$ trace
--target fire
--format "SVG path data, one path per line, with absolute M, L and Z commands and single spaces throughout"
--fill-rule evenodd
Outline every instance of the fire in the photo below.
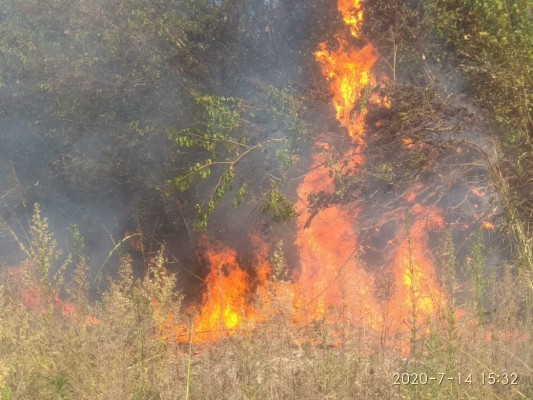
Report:
M 485 229 L 493 230 L 495 228 L 494 224 L 488 221 L 483 221 L 482 223 L 482 227 Z
M 487 195 L 487 190 L 485 189 L 474 188 L 471 190 L 473 194 L 474 194 L 478 197 L 483 197 Z
M 394 271 L 396 286 L 396 290 L 389 304 L 393 306 L 393 312 L 401 313 L 395 317 L 397 322 L 402 320 L 401 312 L 405 315 L 414 311 L 418 317 L 429 317 L 441 306 L 445 304 L 445 298 L 436 280 L 433 263 L 429 257 L 428 245 L 425 232 L 443 227 L 444 223 L 440 210 L 425 208 L 416 203 L 411 209 L 410 213 L 414 220 L 408 228 L 410 234 L 401 235 L 401 241 L 395 252 L 394 261 Z
M 209 272 L 204 281 L 207 288 L 203 295 L 201 305 L 198 310 L 193 306 L 189 311 L 195 314 L 192 321 L 193 333 L 192 340 L 199 343 L 207 341 L 214 341 L 232 334 L 246 323 L 258 323 L 264 321 L 266 313 L 271 314 L 280 311 L 269 305 L 272 297 L 287 295 L 287 288 L 276 282 L 271 282 L 271 267 L 267 259 L 268 247 L 255 235 L 251 235 L 250 240 L 254 249 L 255 256 L 250 268 L 243 267 L 239 261 L 237 251 L 215 240 L 203 239 L 204 254 Z M 167 333 L 172 326 L 179 341 L 188 340 L 188 328 L 183 325 L 179 326 L 174 323 L 174 315 L 169 315 L 164 325 L 165 336 L 171 336 Z
M 298 193 L 300 200 L 297 204 L 300 214 L 297 221 L 298 232 L 296 243 L 299 250 L 301 268 L 295 280 L 296 307 L 303 312 L 302 318 L 312 320 L 324 317 L 325 311 L 330 305 L 347 305 L 354 318 L 370 327 L 377 328 L 380 318 L 377 311 L 379 308 L 373 294 L 373 276 L 357 264 L 356 257 L 358 246 L 358 238 L 353 226 L 354 218 L 359 211 L 356 207 L 334 205 L 318 211 L 309 210 L 305 201 L 310 193 L 317 190 L 332 191 L 332 185 L 328 168 L 321 166 L 308 173 L 298 188 Z M 321 160 L 318 151 L 314 157 L 315 165 L 321 165 Z
M 337 50 L 328 49 L 326 43 L 320 43 L 315 56 L 322 69 L 323 74 L 330 80 L 330 89 L 333 94 L 333 105 L 336 111 L 336 116 L 340 123 L 346 127 L 351 137 L 359 143 L 363 142 L 361 138 L 363 132 L 366 109 L 365 104 L 371 95 L 368 89 L 376 85 L 376 79 L 370 70 L 378 58 L 374 47 L 369 42 L 361 49 L 355 49 L 349 42 L 349 38 L 338 33 L 335 37 L 337 42 Z M 360 37 L 360 25 L 363 19 L 363 12 L 361 8 L 360 0 L 338 0 L 338 8 L 342 15 L 343 19 L 350 31 L 352 37 Z
M 352 36 L 357 37 L 359 33 L 359 26 L 363 19 L 363 12 L 361 8 L 361 0 L 338 0 L 338 10 L 342 13 L 343 19 L 346 24 L 349 28 L 351 32 Z
M 36 283 L 24 284 L 24 275 L 31 274 L 31 271 L 36 267 L 34 263 L 28 260 L 18 266 L 7 268 L 4 278 L 9 279 L 15 286 L 18 292 L 18 296 L 26 308 L 40 310 L 45 313 L 48 306 L 52 306 L 52 308 L 60 313 L 63 317 L 78 321 L 84 316 L 77 307 L 61 299 L 60 295 L 55 290 L 50 297 L 44 296 L 42 287 Z M 99 324 L 100 322 L 94 315 L 87 315 L 84 322 L 89 325 Z
M 232 333 L 240 324 L 244 318 L 253 319 L 253 309 L 250 304 L 251 291 L 249 274 L 238 264 L 236 251 L 217 242 L 211 242 L 205 252 L 205 256 L 208 261 L 209 273 L 205 279 L 207 289 L 204 293 L 200 311 L 194 318 L 194 329 L 198 340 L 214 340 Z
M 390 275 L 393 279 L 391 294 L 386 299 L 378 296 L 376 275 L 360 261 L 361 240 L 358 229 L 358 219 L 363 206 L 356 204 L 340 204 L 327 195 L 336 192 L 324 155 L 330 149 L 325 141 L 316 143 L 312 155 L 313 168 L 307 173 L 297 189 L 298 200 L 295 206 L 299 212 L 295 244 L 298 252 L 300 268 L 295 268 L 290 282 L 282 284 L 271 280 L 271 267 L 267 260 L 267 249 L 256 236 L 252 241 L 256 249 L 256 259 L 248 269 L 240 266 L 236 251 L 212 241 L 204 253 L 208 263 L 209 271 L 205 281 L 207 288 L 197 314 L 193 319 L 193 341 L 215 340 L 229 335 L 244 326 L 246 322 L 260 323 L 271 310 L 272 297 L 284 293 L 291 303 L 290 319 L 293 324 L 304 325 L 317 320 L 331 322 L 335 312 L 361 327 L 382 334 L 403 332 L 414 314 L 421 319 L 430 317 L 446 301 L 435 278 L 434 265 L 429 255 L 426 231 L 443 227 L 444 222 L 440 210 L 426 208 L 414 202 L 422 186 L 414 185 L 405 198 L 412 222 L 405 224 L 405 214 L 399 213 L 388 216 L 397 221 L 396 237 L 384 251 L 388 254 Z M 359 0 L 338 0 L 338 6 L 349 31 L 335 36 L 336 46 L 333 50 L 324 43 L 319 44 L 315 57 L 329 83 L 337 119 L 347 130 L 353 141 L 351 148 L 346 150 L 335 166 L 337 171 L 360 171 L 365 162 L 360 150 L 366 145 L 363 139 L 367 102 L 387 108 L 390 100 L 374 91 L 377 81 L 371 70 L 378 57 L 373 45 L 368 43 L 360 48 L 352 46 L 352 37 L 359 37 L 363 14 Z M 325 195 L 318 204 L 309 195 L 318 193 Z M 413 139 L 407 138 L 402 141 L 410 145 Z
M 294 282 L 298 308 L 305 304 L 305 315 L 309 320 L 324 317 L 325 310 L 332 305 L 341 308 L 360 324 L 380 332 L 392 327 L 397 331 L 403 329 L 410 315 L 416 314 L 420 318 L 430 317 L 446 300 L 435 278 L 433 262 L 428 255 L 425 231 L 442 226 L 443 220 L 440 211 L 427 209 L 417 204 L 411 205 L 411 214 L 414 219 L 410 228 L 410 235 L 398 233 L 396 240 L 388 242 L 395 246 L 391 259 L 394 278 L 393 293 L 383 304 L 377 299 L 375 278 L 358 260 L 358 247 L 357 220 L 361 210 L 356 206 L 330 204 L 319 210 L 314 210 L 305 202 L 311 192 L 333 193 L 334 188 L 319 152 L 322 145 L 318 144 L 314 154 L 314 169 L 307 174 L 297 191 L 299 199 L 297 206 L 300 212 L 297 222 L 298 234 L 296 242 L 299 252 L 301 268 Z M 354 140 L 354 147 L 365 145 L 363 137 L 367 101 L 385 107 L 391 106 L 386 98 L 380 99 L 376 92 L 370 93 L 377 81 L 371 70 L 377 59 L 375 48 L 369 43 L 359 49 L 350 46 L 349 37 L 336 34 L 337 50 L 328 49 L 326 43 L 321 43 L 315 55 L 324 75 L 329 81 L 337 118 Z M 359 1 L 339 1 L 338 6 L 352 37 L 359 37 L 359 27 L 363 17 Z M 352 159 L 352 169 L 356 171 L 364 165 L 363 156 Z M 421 187 L 416 185 L 406 198 L 407 202 L 412 203 Z M 406 144 L 414 143 L 410 137 L 402 140 Z M 395 216 L 395 220 L 402 221 L 402 216 Z M 338 169 L 343 170 L 339 161 Z
M 324 74 L 330 82 L 330 89 L 334 95 L 332 100 L 336 113 L 336 118 L 347 128 L 348 132 L 357 142 L 362 143 L 361 137 L 363 133 L 364 121 L 366 110 L 363 106 L 368 99 L 361 96 L 367 87 L 374 86 L 376 82 L 370 70 L 377 59 L 374 47 L 369 43 L 361 50 L 352 49 L 347 40 L 337 35 L 338 50 L 330 50 L 325 43 L 321 43 L 315 55 L 322 68 Z M 357 105 L 362 109 L 357 113 Z

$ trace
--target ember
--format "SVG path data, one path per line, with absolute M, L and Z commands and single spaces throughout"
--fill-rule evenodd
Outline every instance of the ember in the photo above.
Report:
M 493 230 L 495 228 L 494 224 L 490 223 L 492 222 L 487 221 L 483 221 L 482 223 L 482 227 L 485 229 Z

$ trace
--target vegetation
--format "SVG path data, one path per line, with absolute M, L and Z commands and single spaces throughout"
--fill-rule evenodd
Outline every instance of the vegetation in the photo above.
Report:
M 500 157 L 494 162 L 493 169 L 494 180 L 506 202 L 508 227 L 519 266 L 531 270 L 532 250 L 529 242 L 532 236 L 531 225 L 531 202 L 529 201 L 531 190 L 530 172 L 533 161 L 533 149 L 531 145 L 531 138 L 533 133 L 532 112 L 533 81 L 531 71 L 533 52 L 532 10 L 533 6 L 530 0 L 516 1 L 476 1 L 428 1 L 428 12 L 435 34 L 442 39 L 448 50 L 447 57 L 453 60 L 467 78 L 473 92 L 477 97 L 481 105 L 490 111 L 498 125 L 500 133 L 497 138 L 500 150 L 506 157 Z
M 168 182 L 183 193 L 198 181 L 206 180 L 212 173 L 216 174 L 215 183 L 209 182 L 208 194 L 203 202 L 195 204 L 197 213 L 196 226 L 206 229 L 208 216 L 231 188 L 235 180 L 242 182 L 235 192 L 233 203 L 236 207 L 244 201 L 250 187 L 257 189 L 257 185 L 250 185 L 246 180 L 246 172 L 237 177 L 238 167 L 255 152 L 272 153 L 275 160 L 265 160 L 264 168 L 271 170 L 270 180 L 273 187 L 265 202 L 263 211 L 274 211 L 274 219 L 278 221 L 294 219 L 295 212 L 290 202 L 279 191 L 288 171 L 297 160 L 296 145 L 303 135 L 303 128 L 298 113 L 298 104 L 288 89 L 281 90 L 260 83 L 262 89 L 267 90 L 262 104 L 250 105 L 242 99 L 232 97 L 204 96 L 196 98 L 200 111 L 195 128 L 185 128 L 178 131 L 172 128 L 168 130 L 171 139 L 176 142 L 180 152 L 186 157 L 191 148 L 198 149 L 208 157 L 201 161 L 197 161 L 200 156 L 195 156 L 193 165 Z M 274 135 L 262 140 L 257 138 L 266 136 L 254 121 L 257 113 L 268 115 L 275 120 L 279 132 L 286 133 L 282 136 Z
M 138 0 L 69 2 L 64 0 L 0 1 L 0 116 L 7 129 L 0 133 L 1 252 L 8 237 L 19 246 L 24 261 L 0 268 L 0 399 L 533 399 L 533 4 L 531 0 L 414 0 L 366 1 L 362 37 L 353 40 L 354 47 L 371 39 L 380 57 L 376 68 L 389 76 L 376 85 L 366 84 L 351 114 L 366 108 L 366 145 L 356 149 L 365 162 L 364 167 L 348 151 L 347 136 L 322 134 L 337 129 L 316 124 L 318 107 L 306 112 L 328 96 L 325 79 L 316 77 L 316 67 L 303 67 L 323 34 L 342 21 L 337 13 L 311 2 L 295 6 L 290 1 L 176 0 L 143 2 Z M 403 326 L 391 332 L 385 321 L 380 333 L 353 322 L 342 307 L 344 299 L 324 310 L 322 318 L 301 322 L 290 319 L 295 306 L 290 288 L 295 259 L 285 254 L 293 223 L 300 217 L 293 185 L 308 167 L 310 143 L 320 140 L 323 163 L 331 179 L 330 189 L 307 193 L 305 231 L 320 223 L 316 217 L 323 209 L 370 203 L 367 214 L 362 214 L 358 246 L 348 258 L 369 259 L 367 237 L 382 228 L 381 248 L 373 249 L 378 259 L 396 239 L 387 237 L 386 220 L 380 229 L 372 224 L 382 214 L 387 219 L 399 198 L 406 204 L 445 204 L 450 216 L 468 197 L 447 205 L 444 191 L 453 186 L 449 166 L 437 163 L 459 158 L 466 139 L 457 144 L 446 136 L 474 127 L 495 145 L 494 155 L 477 143 L 467 143 L 487 164 L 492 184 L 502 200 L 505 220 L 498 232 L 468 227 L 459 241 L 449 232 L 447 242 L 432 250 L 446 299 L 429 318 L 419 312 L 417 239 L 409 213 L 405 213 L 407 263 L 403 278 L 409 286 L 408 313 Z M 195 310 L 187 306 L 180 282 L 186 272 L 206 286 L 205 273 L 183 267 L 178 275 L 172 271 L 182 258 L 166 250 L 165 238 L 172 241 L 195 235 L 188 222 L 193 221 L 200 235 L 210 231 L 217 211 L 248 204 L 256 207 L 265 231 L 282 222 L 288 233 L 276 238 L 266 257 L 271 264 L 271 272 L 251 271 L 254 280 L 267 279 L 266 293 L 249 294 L 263 314 L 258 318 L 243 319 L 233 333 L 215 342 L 193 340 Z M 135 227 L 136 234 L 117 230 L 124 238 L 116 243 L 94 277 L 97 246 L 83 238 L 84 224 L 71 226 L 68 240 L 56 239 L 37 201 L 92 204 L 106 218 L 108 199 L 113 199 Z M 489 240 L 503 232 L 502 255 L 496 268 L 489 268 Z M 15 227 L 27 207 L 34 207 L 28 227 Z M 118 255 L 115 271 L 103 276 L 104 265 Z M 333 19 L 327 26 L 318 24 L 319 14 Z M 388 107 L 377 106 L 373 97 L 387 98 Z M 462 214 L 450 226 L 469 225 Z M 425 187 L 427 181 L 443 182 L 442 188 Z M 406 191 L 412 182 L 420 184 L 415 194 Z M 336 280 L 347 279 L 341 265 Z M 193 248 L 182 259 L 198 257 Z M 302 51 L 289 47 L 294 40 Z M 92 283 L 106 279 L 97 289 Z M 219 264 L 219 278 L 226 273 Z
M 0 17 L 0 86 L 2 93 L 0 115 L 9 127 L 3 135 L 1 170 L 3 176 L 32 176 L 34 186 L 24 195 L 40 198 L 63 197 L 76 203 L 87 202 L 104 207 L 127 208 L 131 217 L 129 223 L 157 240 L 158 232 L 152 231 L 150 217 L 166 209 L 168 214 L 159 219 L 181 220 L 183 215 L 205 229 L 208 216 L 228 191 L 232 193 L 236 205 L 252 197 L 255 201 L 275 183 L 284 182 L 286 171 L 295 164 L 297 144 L 304 132 L 297 95 L 286 78 L 263 79 L 261 71 L 250 68 L 250 63 L 271 67 L 288 64 L 284 55 L 258 51 L 283 32 L 284 26 L 272 14 L 284 12 L 265 1 L 156 1 L 147 5 L 136 0 L 115 1 L 110 4 L 93 1 L 82 4 L 56 0 L 25 4 L 4 0 Z M 253 162 L 272 172 L 262 178 L 250 177 L 246 166 Z M 182 192 L 199 178 L 207 178 L 210 170 L 212 179 L 188 192 Z M 269 31 L 257 33 L 258 25 L 269 27 Z
M 449 107 L 455 93 L 473 98 L 478 109 L 475 118 L 483 122 L 485 134 L 495 144 L 497 156 L 489 152 L 483 156 L 489 163 L 492 179 L 505 205 L 506 228 L 517 262 L 516 268 L 532 270 L 533 253 L 530 244 L 532 236 L 531 224 L 532 206 L 530 201 L 531 185 L 530 173 L 533 160 L 531 137 L 533 126 L 531 122 L 533 86 L 531 80 L 531 65 L 533 32 L 531 28 L 533 4 L 528 0 L 511 2 L 507 1 L 430 0 L 410 2 L 394 1 L 381 4 L 372 2 L 368 9 L 372 22 L 365 25 L 365 31 L 382 52 L 382 62 L 393 78 L 387 89 L 392 102 L 390 123 L 386 133 L 417 141 L 429 132 L 450 129 L 450 117 L 457 118 L 458 110 Z M 427 154 L 413 153 L 403 158 L 407 163 L 407 171 L 417 170 L 427 162 Z M 378 161 L 376 174 L 381 174 L 388 166 Z M 406 165 L 401 159 L 394 165 Z

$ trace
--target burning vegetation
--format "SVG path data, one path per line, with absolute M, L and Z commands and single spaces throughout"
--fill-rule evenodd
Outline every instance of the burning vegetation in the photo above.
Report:
M 444 224 L 441 210 L 432 210 L 419 204 L 405 204 L 406 214 L 389 212 L 383 218 L 390 217 L 398 223 L 399 228 L 387 245 L 389 272 L 393 278 L 389 298 L 379 299 L 376 293 L 380 283 L 359 257 L 359 239 L 358 218 L 362 207 L 349 202 L 342 204 L 332 197 L 320 204 L 313 200 L 313 194 L 332 195 L 336 191 L 335 178 L 331 180 L 331 170 L 340 176 L 348 170 L 355 176 L 364 173 L 365 117 L 368 111 L 366 104 L 387 107 L 387 99 L 371 92 L 377 81 L 372 70 L 378 58 L 377 52 L 370 42 L 358 47 L 351 42 L 361 34 L 357 23 L 362 22 L 363 12 L 358 4 L 339 2 L 339 9 L 347 25 L 346 31 L 335 35 L 335 50 L 330 50 L 324 41 L 314 54 L 323 74 L 329 83 L 337 119 L 346 130 L 352 142 L 343 152 L 341 161 L 328 164 L 323 155 L 330 151 L 326 142 L 316 144 L 312 150 L 312 165 L 296 190 L 299 199 L 295 205 L 297 212 L 295 245 L 298 255 L 300 268 L 294 270 L 287 287 L 293 306 L 290 318 L 292 324 L 304 326 L 319 321 L 331 323 L 340 316 L 351 323 L 387 336 L 380 337 L 382 341 L 390 340 L 388 335 L 403 336 L 395 345 L 408 353 L 409 334 L 405 334 L 405 327 L 434 316 L 437 309 L 445 305 L 445 297 L 436 279 L 435 270 L 426 236 L 427 230 L 442 229 Z M 263 309 L 257 308 L 252 301 L 254 292 L 262 296 L 261 307 L 268 307 L 269 299 L 263 295 L 269 291 L 269 277 L 272 273 L 265 251 L 258 252 L 256 263 L 252 263 L 253 277 L 238 263 L 236 251 L 215 243 L 203 251 L 208 267 L 202 303 L 190 326 L 192 341 L 216 340 L 254 323 L 263 323 L 267 318 Z M 182 332 L 183 327 L 176 327 L 179 339 L 190 340 Z M 354 189 L 353 198 L 362 197 L 360 191 Z
M 52 164 L 60 172 L 69 162 L 89 170 L 96 159 L 99 171 L 111 197 L 135 198 L 136 221 L 109 228 L 112 247 L 97 258 L 86 257 L 86 245 L 76 225 L 71 228 L 70 253 L 64 257 L 37 202 L 43 183 L 21 184 L 14 161 L 0 181 L 14 184 L 0 196 L 6 210 L 2 217 L 6 254 L 14 242 L 27 261 L 0 271 L 0 399 L 47 398 L 163 399 L 340 398 L 382 399 L 491 397 L 516 399 L 533 397 L 531 279 L 529 233 L 521 221 L 513 224 L 524 204 L 511 203 L 494 142 L 484 133 L 491 125 L 458 89 L 445 83 L 457 74 L 441 66 L 437 49 L 444 39 L 432 36 L 431 24 L 451 29 L 439 2 L 387 2 L 339 0 L 319 13 L 316 5 L 295 7 L 297 15 L 322 14 L 335 21 L 302 39 L 288 28 L 280 16 L 290 15 L 291 2 L 188 2 L 141 4 L 124 0 L 116 10 L 91 2 L 77 11 L 96 17 L 93 36 L 80 15 L 63 12 L 66 25 L 48 59 L 8 52 L 31 28 L 19 26 L 5 44 L 0 38 L 0 60 L 6 64 L 7 99 L 27 102 L 32 85 L 9 78 L 47 71 L 38 89 L 62 100 L 42 109 L 49 138 L 64 139 L 71 152 Z M 0 27 L 7 29 L 5 13 L 31 22 L 35 12 L 51 30 L 44 5 L 14 5 L 0 13 Z M 280 62 L 286 32 L 291 34 L 287 45 L 306 45 L 308 68 L 302 78 L 303 57 L 286 48 L 296 67 Z M 72 41 L 86 44 L 89 52 L 58 67 L 62 48 Z M 282 67 L 287 77 L 261 78 L 255 64 L 262 59 Z M 13 225 L 17 213 L 36 202 L 27 235 Z M 69 132 L 74 128 L 87 135 L 85 159 Z M 79 186 L 84 198 L 92 193 L 83 177 L 65 174 L 66 180 Z M 416 53 L 417 46 L 440 40 L 430 55 Z M 145 164 L 135 163 L 145 145 L 150 150 Z M 98 117 L 114 126 L 109 132 L 92 119 Z M 158 99 L 164 93 L 170 100 L 141 105 L 144 99 Z M 175 102 L 188 111 L 175 118 Z M 471 59 L 472 48 L 465 46 L 460 56 Z M 230 195 L 234 207 L 244 207 L 244 213 L 228 209 Z M 119 271 L 103 274 L 115 260 Z M 110 110 L 93 105 L 101 97 Z M 67 87 L 75 101 L 61 97 Z M 514 13 L 509 24 L 524 23 Z M 305 89 L 279 85 L 286 80 Z M 266 54 L 254 52 L 260 43 Z

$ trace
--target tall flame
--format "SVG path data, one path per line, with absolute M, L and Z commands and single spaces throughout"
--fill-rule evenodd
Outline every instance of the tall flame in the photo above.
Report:
M 329 305 L 348 304 L 351 311 L 357 310 L 353 317 L 372 327 L 377 327 L 379 319 L 377 312 L 379 308 L 373 296 L 373 276 L 358 266 L 356 258 L 358 247 L 358 236 L 354 229 L 355 219 L 359 211 L 357 207 L 345 205 L 333 205 L 318 211 L 308 209 L 305 199 L 314 191 L 333 192 L 333 187 L 328 168 L 324 166 L 321 153 L 317 151 L 314 155 L 315 168 L 307 174 L 297 190 L 300 200 L 296 205 L 300 212 L 297 222 L 298 232 L 296 242 L 299 252 L 301 268 L 295 282 L 295 289 L 298 295 L 296 307 L 305 310 L 306 317 L 311 320 L 322 318 Z
M 375 85 L 375 77 L 369 72 L 377 59 L 374 48 L 370 43 L 360 50 L 352 49 L 347 40 L 340 35 L 336 35 L 338 50 L 328 50 L 326 43 L 320 43 L 319 48 L 315 55 L 322 68 L 322 72 L 330 80 L 330 89 L 334 96 L 332 101 L 336 112 L 336 117 L 342 125 L 346 127 L 349 133 L 358 143 L 362 143 L 361 137 L 363 133 L 365 116 L 367 112 L 364 106 L 366 99 L 361 96 L 364 89 L 370 85 Z
M 305 201 L 312 192 L 335 192 L 329 173 L 321 158 L 318 144 L 314 157 L 315 168 L 305 177 L 298 189 L 300 215 L 297 222 L 299 234 L 296 241 L 299 251 L 301 268 L 295 284 L 302 301 L 307 301 L 307 315 L 319 318 L 330 305 L 342 306 L 360 323 L 382 332 L 389 326 L 401 331 L 405 321 L 415 314 L 421 318 L 430 316 L 445 300 L 439 286 L 434 277 L 434 267 L 427 253 L 426 230 L 442 226 L 443 220 L 439 210 L 429 210 L 417 204 L 409 205 L 410 213 L 414 220 L 409 227 L 409 235 L 398 231 L 391 257 L 393 281 L 392 295 L 381 305 L 376 294 L 376 278 L 358 260 L 358 243 L 357 224 L 360 207 L 332 204 L 318 211 L 309 208 Z M 326 43 L 321 43 L 315 55 L 324 75 L 328 79 L 337 118 L 354 140 L 354 148 L 365 146 L 364 135 L 367 101 L 383 107 L 388 107 L 388 99 L 370 94 L 377 81 L 371 70 L 378 58 L 375 49 L 370 42 L 358 49 L 351 45 L 352 37 L 359 37 L 363 14 L 359 0 L 338 0 L 338 7 L 350 32 L 335 35 L 336 49 L 329 49 Z M 350 159 L 352 169 L 356 171 L 364 166 L 363 156 L 346 154 Z M 407 202 L 412 203 L 417 196 L 409 195 Z M 395 219 L 401 223 L 403 216 L 397 215 Z M 338 169 L 342 170 L 342 163 L 338 162 Z
M 364 127 L 364 121 L 367 111 L 364 103 L 368 100 L 362 96 L 365 88 L 375 85 L 376 81 L 371 69 L 377 60 L 377 55 L 374 47 L 369 42 L 361 49 L 356 49 L 350 45 L 350 36 L 338 34 L 334 36 L 337 42 L 337 50 L 331 50 L 327 48 L 327 44 L 323 42 L 319 44 L 319 49 L 315 52 L 315 56 L 322 68 L 322 72 L 330 82 L 330 89 L 333 94 L 333 105 L 336 111 L 336 116 L 340 123 L 346 127 L 349 133 L 358 143 L 362 143 L 361 137 Z M 338 0 L 338 8 L 342 15 L 343 19 L 350 31 L 352 37 L 360 37 L 360 25 L 363 19 L 363 12 L 361 8 L 360 0 Z

